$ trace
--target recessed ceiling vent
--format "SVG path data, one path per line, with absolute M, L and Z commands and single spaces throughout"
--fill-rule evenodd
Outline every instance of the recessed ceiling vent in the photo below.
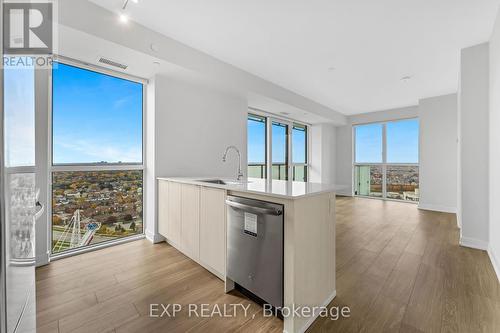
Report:
M 128 65 L 125 65 L 115 61 L 108 59 L 109 58 L 100 57 L 98 61 L 101 63 L 111 66 L 119 68 L 123 70 L 126 70 L 128 67 Z

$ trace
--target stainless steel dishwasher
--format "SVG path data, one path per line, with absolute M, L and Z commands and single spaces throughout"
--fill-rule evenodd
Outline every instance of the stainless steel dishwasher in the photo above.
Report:
M 276 307 L 283 307 L 283 222 L 284 210 L 283 205 L 233 196 L 228 196 L 226 202 L 228 206 L 227 243 L 227 276 L 237 284 L 244 288 L 265 302 Z

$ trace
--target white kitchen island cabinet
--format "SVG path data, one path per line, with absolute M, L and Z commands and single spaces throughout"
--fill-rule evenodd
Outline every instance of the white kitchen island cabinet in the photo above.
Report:
M 303 332 L 308 328 L 319 314 L 318 308 L 326 306 L 332 301 L 336 294 L 335 263 L 335 187 L 332 185 L 273 180 L 251 179 L 244 183 L 238 184 L 229 181 L 222 183 L 205 182 L 197 180 L 203 178 L 178 178 L 160 177 L 158 181 L 158 229 L 160 234 L 166 238 L 168 242 L 220 278 L 225 281 L 226 292 L 230 290 L 235 284 L 226 277 L 227 209 L 225 201 L 228 195 L 264 201 L 284 205 L 283 240 L 283 303 L 285 308 L 307 307 L 317 311 L 310 317 L 291 316 L 284 318 L 284 331 L 289 332 Z
M 158 185 L 158 232 L 172 245 L 189 257 L 202 265 L 221 279 L 225 279 L 225 202 L 226 190 L 208 188 L 197 185 L 185 184 L 163 180 L 159 180 Z

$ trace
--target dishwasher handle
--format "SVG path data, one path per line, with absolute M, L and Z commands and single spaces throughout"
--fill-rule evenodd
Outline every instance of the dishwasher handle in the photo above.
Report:
M 279 216 L 283 213 L 281 209 L 271 208 L 262 208 L 244 204 L 229 200 L 225 200 L 226 204 L 229 206 L 249 212 L 259 214 L 271 215 L 275 216 Z

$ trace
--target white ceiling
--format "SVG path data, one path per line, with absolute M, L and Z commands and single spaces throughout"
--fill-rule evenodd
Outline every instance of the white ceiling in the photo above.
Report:
M 461 48 L 487 41 L 491 33 L 500 0 L 253 0 L 139 0 L 139 3 L 129 2 L 127 13 L 133 20 L 147 27 L 293 91 L 345 114 L 361 113 L 417 104 L 417 99 L 455 92 L 458 86 L 459 52 Z M 124 0 L 90 0 L 99 5 L 116 12 L 120 11 Z M 413 77 L 407 82 L 400 81 L 403 76 Z
M 109 69 L 113 71 L 122 73 L 144 79 L 151 78 L 158 74 L 166 76 L 199 85 L 209 86 L 215 90 L 246 96 L 246 92 L 233 86 L 223 85 L 219 82 L 199 73 L 176 65 L 166 61 L 126 47 L 121 45 L 72 28 L 60 24 L 58 27 L 58 53 L 67 58 Z M 126 70 L 104 64 L 97 61 L 103 57 L 128 66 Z M 325 119 L 317 118 L 323 121 Z
M 152 77 L 156 74 L 161 74 L 173 76 L 185 75 L 186 70 L 180 67 L 122 46 L 120 45 L 71 28 L 63 25 L 58 25 L 58 53 L 68 58 L 74 59 L 83 62 L 96 65 L 141 78 L 148 78 Z M 101 56 L 129 66 L 125 71 L 120 69 L 97 62 Z M 156 61 L 160 65 L 155 65 Z

